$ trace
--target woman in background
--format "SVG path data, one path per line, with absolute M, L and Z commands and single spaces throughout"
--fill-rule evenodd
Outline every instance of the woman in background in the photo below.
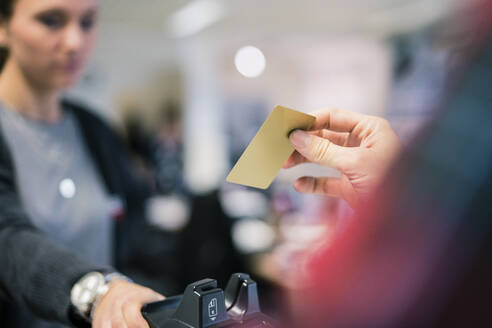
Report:
M 125 276 L 116 273 L 113 267 L 124 268 L 133 241 L 129 232 L 136 227 L 136 219 L 143 215 L 142 203 L 149 190 L 134 174 L 127 154 L 116 134 L 103 122 L 82 107 L 61 100 L 61 93 L 80 77 L 95 43 L 98 6 L 97 0 L 2 0 L 0 4 L 0 40 L 2 68 L 0 81 L 0 300 L 7 301 L 0 310 L 0 327 L 42 327 L 54 325 L 36 320 L 26 313 L 26 309 L 41 318 L 67 324 L 98 327 L 148 327 L 140 312 L 142 304 L 163 298 L 159 294 L 131 282 Z M 92 288 L 95 282 L 101 285 L 99 289 Z

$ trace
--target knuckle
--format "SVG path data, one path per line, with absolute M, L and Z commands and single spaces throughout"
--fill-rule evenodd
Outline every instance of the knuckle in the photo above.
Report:
M 333 191 L 328 182 L 328 180 L 324 180 L 326 181 L 322 181 L 321 186 L 323 195 L 324 194 L 329 194 Z
M 331 144 L 330 142 L 326 140 L 322 140 L 322 141 L 318 140 L 318 141 L 314 143 L 313 150 L 313 160 L 316 162 L 320 163 L 326 161 L 326 157 Z
M 119 318 L 120 319 L 113 319 L 111 323 L 111 327 L 114 328 L 121 328 L 125 327 L 125 321 L 124 323 L 123 319 Z
M 316 193 L 320 190 L 317 189 L 319 188 L 318 183 L 319 182 L 317 178 L 312 178 L 311 177 L 312 181 L 309 192 L 312 193 Z
M 381 127 L 386 128 L 390 127 L 391 126 L 389 121 L 387 119 L 383 118 L 379 117 L 381 118 L 378 118 L 378 121 Z
M 343 112 L 344 111 L 339 108 L 335 107 L 330 107 L 323 109 L 327 112 L 330 112 L 332 114 L 338 114 Z

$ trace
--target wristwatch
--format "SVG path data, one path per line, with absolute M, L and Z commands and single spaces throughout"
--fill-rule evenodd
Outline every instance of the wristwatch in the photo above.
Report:
M 115 272 L 104 274 L 100 272 L 89 272 L 75 283 L 71 290 L 71 302 L 76 314 L 88 322 L 92 322 L 94 313 L 97 306 L 102 297 L 106 294 L 110 287 L 111 283 L 120 280 L 132 282 L 129 278 L 119 273 Z

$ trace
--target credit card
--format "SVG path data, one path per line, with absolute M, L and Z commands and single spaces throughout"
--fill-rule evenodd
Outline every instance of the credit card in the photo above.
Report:
M 308 130 L 314 123 L 316 118 L 314 116 L 281 106 L 276 106 L 260 128 L 228 175 L 226 181 L 247 186 L 263 189 L 268 188 L 285 162 L 294 151 L 288 137 L 290 132 L 296 129 Z

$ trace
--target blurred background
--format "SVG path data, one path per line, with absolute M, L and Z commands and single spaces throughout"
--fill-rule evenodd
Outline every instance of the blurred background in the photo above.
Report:
M 295 283 L 295 277 L 289 277 L 289 269 L 300 264 L 296 255 L 320 239 L 327 240 L 342 229 L 352 210 L 340 200 L 300 194 L 293 189 L 292 182 L 301 175 L 337 175 L 337 171 L 324 169 L 309 164 L 288 170 L 282 170 L 269 189 L 259 190 L 226 183 L 226 175 L 275 105 L 282 105 L 306 112 L 326 107 L 336 107 L 388 118 L 403 141 L 407 144 L 433 115 L 440 101 L 449 73 L 456 63 L 453 52 L 463 46 L 461 35 L 465 23 L 455 16 L 462 11 L 465 0 L 269 0 L 101 0 L 100 43 L 84 79 L 66 96 L 86 103 L 121 131 L 125 137 L 142 173 L 154 186 L 156 194 L 147 204 L 148 214 L 146 228 L 141 234 L 141 255 L 135 263 L 134 277 L 169 295 L 181 292 L 189 282 L 207 277 L 216 278 L 223 287 L 231 272 L 245 271 L 261 282 L 266 294 L 276 286 Z

